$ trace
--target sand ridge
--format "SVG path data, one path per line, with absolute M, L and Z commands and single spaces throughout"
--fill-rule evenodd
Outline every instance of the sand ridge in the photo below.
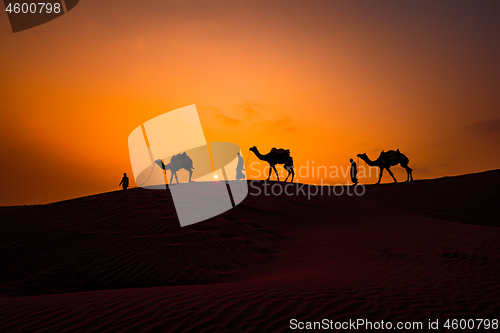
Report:
M 0 331 L 147 331 L 282 331 L 288 329 L 290 319 L 307 320 L 363 318 L 388 321 L 460 318 L 495 318 L 500 311 L 500 217 L 494 201 L 485 198 L 497 198 L 500 170 L 486 174 L 476 174 L 403 184 L 384 184 L 380 186 L 367 186 L 365 196 L 317 196 L 308 200 L 307 196 L 248 196 L 237 208 L 204 222 L 180 229 L 169 193 L 139 189 L 112 192 L 45 205 L 0 210 Z M 449 220 L 437 219 L 443 213 L 431 213 L 444 206 Z M 468 191 L 450 191 L 459 186 L 467 186 Z M 274 181 L 272 186 L 285 186 Z M 461 216 L 468 220 L 457 223 Z

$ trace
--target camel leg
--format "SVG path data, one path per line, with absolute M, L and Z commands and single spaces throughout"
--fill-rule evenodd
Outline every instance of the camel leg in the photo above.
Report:
M 290 175 L 292 175 L 291 182 L 293 182 L 294 174 L 293 167 L 289 167 L 287 168 L 288 174 L 285 180 L 286 183 Z
M 279 182 L 279 176 L 277 171 L 274 165 L 272 167 L 275 172 L 275 173 L 277 177 L 277 181 Z
M 380 184 L 380 183 L 383 173 L 384 168 L 380 167 L 379 166 L 380 172 L 379 178 L 376 184 Z
M 178 178 L 176 172 L 175 173 L 174 172 L 175 178 L 177 182 L 178 185 L 179 183 Z
M 407 167 L 407 172 L 410 179 L 408 180 L 413 181 L 412 173 L 412 169 L 408 166 Z
M 400 165 L 406 170 L 407 174 L 407 178 L 406 182 L 411 181 L 413 181 L 412 174 L 412 169 L 407 165 Z
M 272 166 L 270 164 L 269 173 L 267 180 L 268 182 L 270 179 L 272 170 Z
M 191 182 L 191 179 L 193 171 L 192 170 L 188 170 L 189 172 L 189 182 Z
M 386 168 L 389 173 L 394 180 L 395 183 L 397 183 L 397 181 L 389 167 L 387 168 Z
M 401 168 L 402 167 L 406 170 L 407 174 L 407 178 L 405 182 L 408 182 L 409 180 L 409 175 L 408 166 L 406 165 L 401 164 Z
M 171 172 L 171 178 L 169 184 L 174 184 L 172 182 L 174 174 L 174 172 Z
M 284 182 L 287 182 L 287 180 L 289 177 L 291 173 L 290 170 L 290 168 L 286 168 L 286 169 L 288 172 L 287 176 Z

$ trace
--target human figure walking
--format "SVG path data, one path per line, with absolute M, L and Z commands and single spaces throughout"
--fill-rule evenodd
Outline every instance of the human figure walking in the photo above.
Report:
M 355 161 L 351 158 L 350 160 L 351 164 L 351 171 L 350 169 L 351 181 L 355 184 L 353 185 L 357 185 L 358 181 L 357 176 L 357 166 Z
M 124 172 L 123 177 L 119 185 L 119 186 L 121 185 L 123 189 L 123 190 L 127 190 L 127 189 L 129 185 L 129 178 L 127 177 L 127 173 L 125 173 Z
M 244 166 L 244 161 L 240 153 L 238 152 L 237 154 L 238 158 L 238 162 L 236 170 L 236 180 L 245 179 L 245 173 L 244 175 L 242 171 L 245 171 Z

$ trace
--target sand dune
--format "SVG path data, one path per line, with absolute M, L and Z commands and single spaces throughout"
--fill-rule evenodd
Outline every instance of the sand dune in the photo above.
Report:
M 485 173 L 400 184 L 367 186 L 365 196 L 315 196 L 310 199 L 299 193 L 292 196 L 249 196 L 233 210 L 204 222 L 180 228 L 169 193 L 140 189 L 112 192 L 40 206 L 0 208 L 0 331 L 165 331 L 281 331 L 289 329 L 292 317 L 302 321 L 365 319 L 376 321 L 422 321 L 452 318 L 498 318 L 500 311 L 500 170 Z M 262 188 L 262 182 L 253 185 Z
M 446 177 L 438 179 L 417 181 L 401 186 L 397 184 L 384 184 L 380 186 L 371 186 L 365 197 L 380 203 L 420 215 L 456 222 L 497 227 L 500 226 L 499 218 L 500 214 L 500 170 L 485 172 L 454 177 Z

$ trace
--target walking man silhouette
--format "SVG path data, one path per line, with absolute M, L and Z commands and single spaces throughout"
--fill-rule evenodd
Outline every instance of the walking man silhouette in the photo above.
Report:
M 238 162 L 236 170 L 236 179 L 238 180 L 243 179 L 245 178 L 245 174 L 243 174 L 244 168 L 244 161 L 242 157 L 239 152 L 237 154 L 238 158 Z
M 351 181 L 355 184 L 353 185 L 357 185 L 358 181 L 357 176 L 357 168 L 356 163 L 352 158 L 350 159 L 351 165 L 351 172 L 350 170 L 351 177 Z
M 129 185 L 129 177 L 128 179 L 126 172 L 125 174 L 124 172 L 123 177 L 119 185 L 119 186 L 121 185 L 123 189 L 123 190 L 127 190 L 127 189 Z

